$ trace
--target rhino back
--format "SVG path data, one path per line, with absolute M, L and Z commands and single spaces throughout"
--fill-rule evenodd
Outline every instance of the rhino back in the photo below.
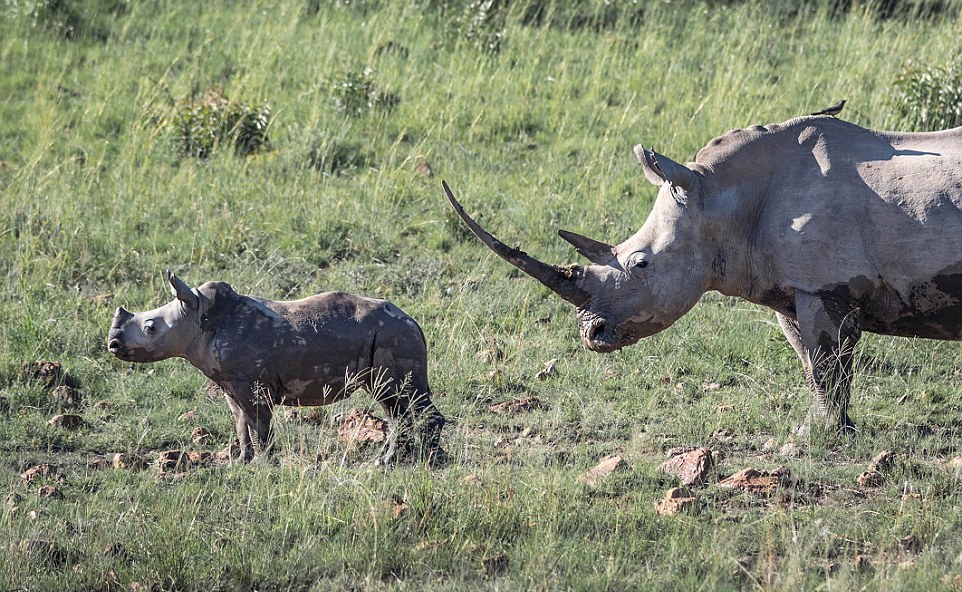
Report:
M 794 290 L 837 294 L 863 308 L 867 330 L 891 334 L 956 339 L 962 330 L 962 178 L 962 128 L 934 133 L 877 132 L 830 118 L 800 120 L 739 133 L 709 145 L 697 157 L 703 167 L 710 172 L 716 193 L 738 186 L 745 203 L 745 225 L 754 292 L 746 295 L 764 305 L 765 291 L 788 303 Z

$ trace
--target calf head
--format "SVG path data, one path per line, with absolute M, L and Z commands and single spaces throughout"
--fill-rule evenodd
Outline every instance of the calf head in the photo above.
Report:
M 159 308 L 148 311 L 131 313 L 119 306 L 115 312 L 107 340 L 108 351 L 122 360 L 137 362 L 153 362 L 173 357 L 185 357 L 202 332 L 201 323 L 210 306 L 208 298 L 198 291 L 193 290 L 168 270 L 167 277 L 174 300 Z
M 576 307 L 582 340 L 588 349 L 600 352 L 614 351 L 669 327 L 696 303 L 708 285 L 711 265 L 703 260 L 698 216 L 688 212 L 699 199 L 700 183 L 698 176 L 688 168 L 638 146 L 635 151 L 649 181 L 661 188 L 651 213 L 642 228 L 629 239 L 618 245 L 612 245 L 563 230 L 558 233 L 593 264 L 586 266 L 560 266 L 546 264 L 517 249 L 510 248 L 482 228 L 467 214 L 444 181 L 442 186 L 455 210 L 473 233 L 499 256 L 539 281 Z

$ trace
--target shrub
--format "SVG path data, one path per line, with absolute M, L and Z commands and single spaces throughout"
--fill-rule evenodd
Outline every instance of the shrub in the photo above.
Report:
M 231 101 L 220 90 L 210 89 L 200 99 L 184 98 L 175 103 L 166 117 L 161 118 L 161 124 L 167 134 L 171 135 L 175 141 L 178 151 L 181 155 L 202 158 L 208 158 L 217 145 L 232 145 L 237 155 L 248 155 L 267 149 L 269 145 L 267 133 L 271 120 L 270 104 L 266 102 L 258 109 L 247 103 Z
M 360 72 L 350 69 L 343 69 L 331 86 L 331 94 L 336 110 L 351 116 L 361 116 L 373 109 L 392 111 L 400 101 L 400 96 L 394 93 L 388 92 L 379 88 L 374 78 L 374 69 L 366 68 Z
M 934 66 L 917 66 L 908 68 L 901 73 L 896 80 L 896 109 L 904 125 L 914 130 L 925 131 L 950 128 L 962 125 L 962 52 L 957 52 L 950 60 L 943 64 Z

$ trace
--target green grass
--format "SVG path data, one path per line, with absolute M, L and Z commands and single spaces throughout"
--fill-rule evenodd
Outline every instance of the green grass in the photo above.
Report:
M 491 255 L 460 227 L 438 186 L 446 178 L 470 211 L 503 239 L 550 261 L 573 261 L 576 255 L 554 234 L 558 226 L 616 242 L 640 227 L 656 194 L 635 164 L 630 148 L 640 141 L 682 162 L 726 129 L 789 119 L 847 98 L 845 118 L 872 128 L 903 128 L 893 89 L 899 74 L 914 63 L 944 63 L 960 41 L 958 2 L 931 16 L 889 16 L 864 3 L 665 3 L 504 3 L 491 31 L 503 33 L 496 52 L 486 52 L 465 27 L 472 14 L 469 2 L 350 2 L 129 3 L 125 2 L 0 2 L 0 394 L 0 490 L 9 493 L 0 513 L 0 589 L 300 590 L 957 589 L 962 581 L 962 499 L 958 473 L 944 464 L 962 448 L 959 426 L 962 355 L 957 344 L 868 336 L 861 343 L 852 412 L 862 431 L 853 439 L 792 440 L 811 403 L 798 363 L 767 310 L 712 293 L 670 330 L 606 357 L 582 349 L 571 308 Z M 123 451 L 151 457 L 166 449 L 217 450 L 232 434 L 227 405 L 205 392 L 206 378 L 181 360 L 141 367 L 117 362 L 104 349 L 113 308 L 152 309 L 169 299 L 162 272 L 169 267 L 193 285 L 215 278 L 268 298 L 294 298 L 336 288 L 390 299 L 419 320 L 427 336 L 437 405 L 451 420 L 443 439 L 454 460 L 441 470 L 405 466 L 385 473 L 371 467 L 377 450 L 347 448 L 336 439 L 336 414 L 353 406 L 379 411 L 369 397 L 278 418 L 280 449 L 274 464 L 200 467 L 178 476 L 98 468 L 95 461 Z M 157 115 L 214 87 L 245 105 L 271 104 L 270 149 L 243 158 L 225 144 L 205 159 L 182 157 Z M 720 453 L 717 477 L 748 467 L 789 466 L 795 483 L 767 499 L 709 486 L 696 490 L 694 513 L 663 518 L 652 507 L 675 482 L 657 470 L 668 447 L 706 445 Z M 43 387 L 21 376 L 24 362 L 55 359 L 82 383 L 84 428 L 74 433 L 45 425 L 58 410 Z M 375 87 L 400 98 L 396 105 L 353 116 L 337 106 L 337 81 L 366 70 Z M 880 488 L 861 489 L 854 479 L 883 448 L 901 455 Z M 576 479 L 608 453 L 625 456 L 629 468 L 592 487 Z M 488 404 L 536 394 L 546 408 L 517 416 L 493 415 Z M 24 485 L 19 472 L 42 461 L 60 466 L 60 476 Z M 20 542 L 51 541 L 64 551 L 49 561 Z M 197 424 L 214 433 L 206 446 L 189 441 Z M 37 495 L 46 483 L 62 489 L 63 501 Z M 557 373 L 541 382 L 534 375 L 554 358 Z M 495 346 L 505 354 L 500 361 L 476 355 Z M 916 552 L 899 545 L 910 534 L 922 541 Z M 801 454 L 777 453 L 790 440 Z M 392 517 L 396 498 L 408 508 Z M 433 178 L 415 170 L 428 162 Z

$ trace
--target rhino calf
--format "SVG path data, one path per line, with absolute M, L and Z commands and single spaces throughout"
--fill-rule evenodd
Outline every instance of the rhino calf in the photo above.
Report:
M 390 464 L 413 455 L 433 462 L 444 454 L 438 443 L 445 419 L 431 401 L 427 373 L 426 340 L 417 322 L 388 301 L 332 291 L 293 301 L 275 301 L 238 294 L 225 282 L 208 282 L 193 290 L 168 270 L 167 277 L 175 299 L 158 309 L 133 313 L 117 308 L 108 337 L 107 349 L 120 360 L 147 363 L 178 356 L 185 359 L 221 387 L 233 415 L 242 460 L 251 460 L 272 443 L 271 422 L 274 405 L 321 406 L 344 399 L 361 387 L 371 392 L 383 407 L 391 422 L 388 450 L 378 463 Z

